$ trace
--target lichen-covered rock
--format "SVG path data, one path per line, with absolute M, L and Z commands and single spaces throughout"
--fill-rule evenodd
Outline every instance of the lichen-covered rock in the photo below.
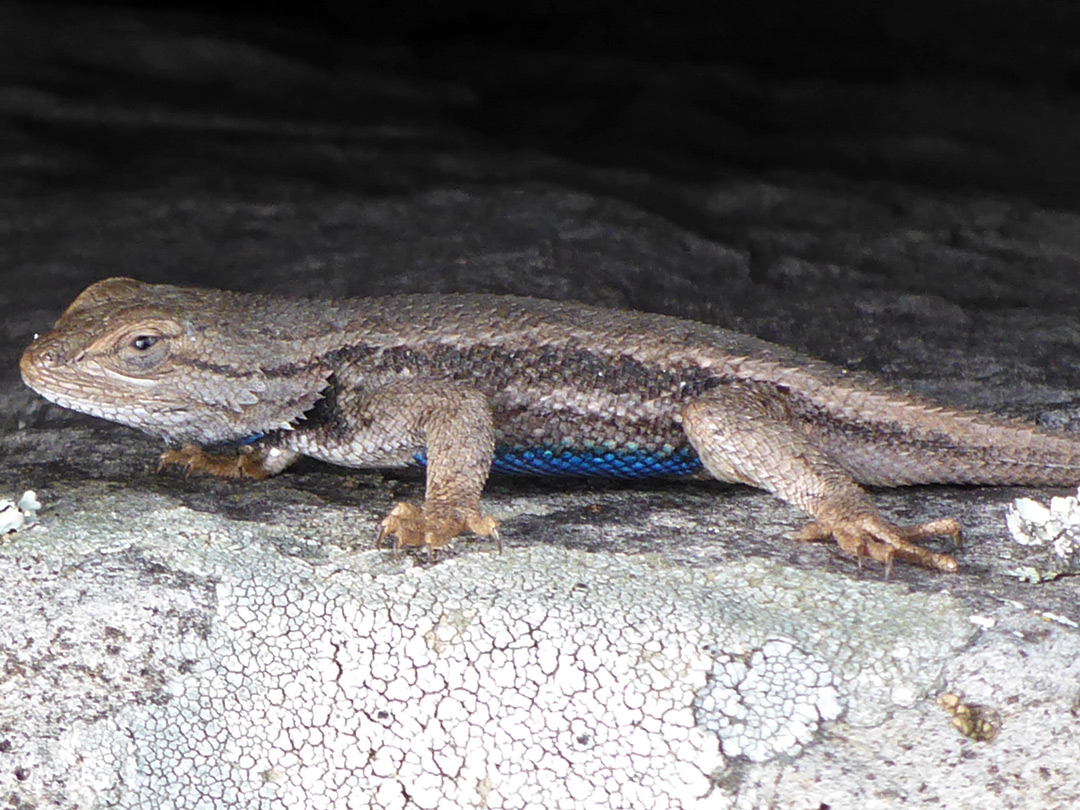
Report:
M 37 583 L 3 606 L 3 644 L 10 662 L 6 690 L 21 690 L 22 701 L 5 701 L 7 737 L 26 777 L 6 799 L 138 808 L 283 807 L 715 807 L 728 801 L 713 786 L 733 757 L 757 762 L 798 755 L 829 721 L 870 724 L 925 695 L 947 659 L 975 630 L 950 598 L 794 570 L 754 559 L 714 570 L 680 569 L 652 559 L 537 548 L 497 555 L 474 550 L 426 569 L 395 561 L 386 552 L 337 553 L 320 565 L 278 553 L 279 536 L 297 530 L 287 526 L 247 527 L 184 509 L 138 508 L 139 496 L 102 496 L 138 519 L 110 527 L 106 516 L 82 529 L 58 516 L 47 528 L 23 533 L 0 556 L 7 580 Z

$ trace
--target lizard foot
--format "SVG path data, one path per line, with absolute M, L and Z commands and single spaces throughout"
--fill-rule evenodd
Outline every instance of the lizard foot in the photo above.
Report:
M 275 473 L 266 466 L 267 456 L 266 452 L 250 446 L 241 447 L 236 454 L 213 454 L 194 444 L 186 444 L 178 449 L 169 449 L 161 454 L 157 468 L 158 473 L 170 467 L 178 467 L 187 475 L 197 472 L 230 479 L 265 479 Z
M 894 558 L 942 572 L 955 573 L 959 565 L 951 555 L 931 551 L 913 542 L 928 537 L 948 535 L 958 544 L 961 540 L 961 526 L 955 519 L 946 518 L 906 527 L 891 523 L 879 514 L 860 514 L 855 516 L 826 520 L 820 519 L 805 526 L 797 537 L 805 541 L 820 541 L 834 538 L 842 550 L 860 559 L 867 556 L 886 565 L 886 575 L 890 571 Z
M 421 508 L 405 502 L 399 502 L 381 522 L 381 527 L 375 544 L 377 549 L 388 535 L 396 537 L 394 547 L 395 555 L 404 547 L 427 546 L 430 560 L 435 550 L 448 544 L 453 537 L 468 532 L 484 537 L 491 537 L 497 541 L 499 552 L 502 553 L 502 542 L 497 529 L 497 521 L 489 515 L 482 514 L 477 511 L 463 515 L 458 510 Z

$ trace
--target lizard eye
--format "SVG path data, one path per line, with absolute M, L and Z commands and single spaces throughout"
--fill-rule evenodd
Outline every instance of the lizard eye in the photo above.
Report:
M 151 373 L 167 360 L 171 354 L 170 347 L 169 333 L 152 326 L 143 325 L 135 329 L 114 337 L 113 348 L 108 352 L 118 372 L 140 376 Z

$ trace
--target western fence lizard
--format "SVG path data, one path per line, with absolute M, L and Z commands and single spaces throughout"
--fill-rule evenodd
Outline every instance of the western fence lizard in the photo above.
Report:
M 959 523 L 949 518 L 903 528 L 885 520 L 861 487 L 932 483 L 1062 485 L 1080 480 L 1080 440 L 993 415 L 947 408 L 744 334 L 670 317 L 517 297 L 474 295 L 422 295 L 319 301 L 147 284 L 116 277 L 92 285 L 73 302 L 51 331 L 28 347 L 19 364 L 25 382 L 52 402 L 161 436 L 175 448 L 164 453 L 161 463 L 233 477 L 275 475 L 303 454 L 353 468 L 426 464 L 426 494 L 422 507 L 399 502 L 382 522 L 380 536 L 395 536 L 397 546 L 439 547 L 465 531 L 498 538 L 495 520 L 480 511 L 480 496 L 491 470 L 550 475 L 646 476 L 699 475 L 760 487 L 801 508 L 815 518 L 800 534 L 809 541 L 832 536 L 846 552 L 890 564 L 896 558 L 950 573 L 958 568 L 953 557 L 923 548 L 915 541 L 934 535 L 960 536 Z M 246 451 L 229 457 L 206 452 L 201 447 L 246 443 Z

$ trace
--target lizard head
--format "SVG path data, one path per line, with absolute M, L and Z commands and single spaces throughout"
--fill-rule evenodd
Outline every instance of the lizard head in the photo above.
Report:
M 134 427 L 174 442 L 214 443 L 239 440 L 252 435 L 288 427 L 317 401 L 330 373 L 316 361 L 285 363 L 281 358 L 290 356 L 276 330 L 253 327 L 244 310 L 250 298 L 226 292 L 145 284 L 129 278 L 113 278 L 90 285 L 67 309 L 49 333 L 36 339 L 20 358 L 20 369 L 24 382 L 47 399 L 65 407 Z M 271 299 L 260 299 L 264 309 Z

